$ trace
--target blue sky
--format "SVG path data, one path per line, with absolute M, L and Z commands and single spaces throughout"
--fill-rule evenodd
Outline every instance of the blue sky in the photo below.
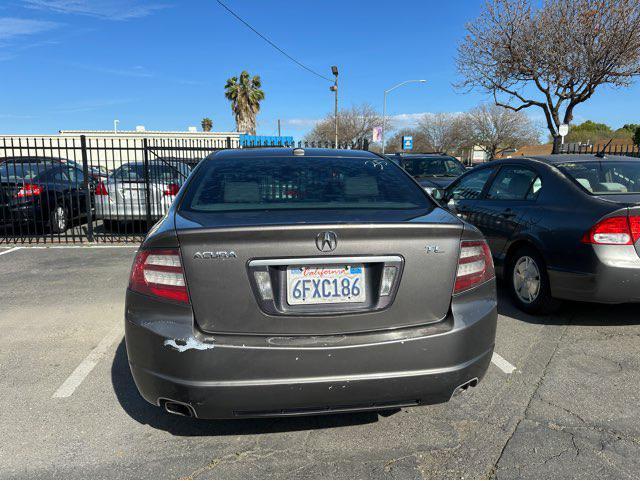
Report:
M 258 121 L 258 134 L 275 135 L 278 118 L 282 119 L 283 135 L 301 136 L 334 107 L 330 84 L 297 67 L 237 21 L 212 0 L 3 0 L 0 8 L 0 133 L 52 134 L 61 129 L 111 129 L 115 118 L 120 120 L 120 129 L 131 129 L 142 123 L 149 130 L 186 130 L 189 125 L 197 126 L 204 115 L 213 119 L 215 130 L 234 130 L 234 120 L 222 89 L 227 78 L 245 69 L 262 77 L 266 97 Z M 231 8 L 299 60 L 330 78 L 330 65 L 340 67 L 340 101 L 342 106 L 367 102 L 382 110 L 382 91 L 403 79 L 426 78 L 429 84 L 406 86 L 393 92 L 388 99 L 388 114 L 398 116 L 397 126 L 406 125 L 423 112 L 460 112 L 486 99 L 478 94 L 462 94 L 451 86 L 457 80 L 454 61 L 456 45 L 464 35 L 464 24 L 477 16 L 482 0 L 417 0 L 392 3 L 379 1 L 341 0 L 225 0 Z M 601 89 L 592 100 L 575 110 L 577 122 L 590 118 L 617 127 L 629 122 L 640 123 L 640 87 L 637 83 L 627 90 Z M 541 112 L 530 110 L 532 117 L 539 121 Z

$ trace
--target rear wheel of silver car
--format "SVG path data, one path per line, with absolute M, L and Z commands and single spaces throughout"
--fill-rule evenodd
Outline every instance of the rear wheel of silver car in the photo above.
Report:
M 53 210 L 51 214 L 50 219 L 51 228 L 54 233 L 63 233 L 68 229 L 69 225 L 69 218 L 66 209 L 62 206 L 56 206 Z
M 551 296 L 550 284 L 545 264 L 539 253 L 529 246 L 521 248 L 512 256 L 508 265 L 508 281 L 512 297 L 516 305 L 525 312 L 533 314 L 546 314 L 555 311 L 559 306 L 560 302 Z

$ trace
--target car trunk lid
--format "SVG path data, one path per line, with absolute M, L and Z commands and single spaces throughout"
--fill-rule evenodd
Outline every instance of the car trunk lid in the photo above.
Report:
M 270 213 L 262 213 L 259 225 L 207 227 L 206 215 L 189 219 L 176 215 L 179 241 L 187 283 L 197 324 L 205 332 L 288 335 L 322 335 L 361 332 L 437 322 L 446 316 L 449 309 L 457 265 L 462 222 L 441 209 L 434 209 L 429 213 L 407 222 L 369 222 L 362 219 L 358 222 L 330 222 L 311 224 L 297 224 L 293 213 L 289 223 L 269 224 Z M 312 304 L 293 304 L 288 286 L 295 274 L 290 271 L 298 268 L 323 269 L 351 269 L 358 274 L 360 268 L 366 285 L 366 296 L 358 302 Z M 380 290 L 385 266 L 397 268 L 394 289 L 386 299 L 381 299 Z M 267 272 L 271 283 L 273 301 L 262 299 L 256 283 L 255 271 Z M 327 232 L 335 234 L 337 242 L 333 250 L 321 252 L 317 238 Z M 307 212 L 307 218 L 315 218 Z

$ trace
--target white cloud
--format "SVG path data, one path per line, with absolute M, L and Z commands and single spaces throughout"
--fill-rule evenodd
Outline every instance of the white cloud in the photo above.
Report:
M 113 20 L 126 20 L 148 16 L 156 11 L 167 7 L 166 4 L 144 2 L 139 0 L 23 0 L 24 4 L 31 8 L 53 11 L 57 13 L 86 15 L 89 16 Z
M 429 112 L 421 112 L 417 113 L 403 113 L 399 114 L 391 115 L 387 117 L 388 121 L 393 128 L 396 129 L 408 128 L 417 126 L 420 119 L 425 115 L 431 114 Z
M 311 129 L 318 123 L 323 119 L 317 118 L 293 118 L 291 119 L 285 119 L 283 123 L 288 126 L 303 129 L 307 128 Z
M 0 17 L 0 41 L 6 41 L 18 36 L 32 35 L 47 31 L 55 28 L 59 25 L 55 22 L 7 17 Z
M 133 102 L 135 100 L 124 98 L 122 99 L 113 99 L 101 100 L 83 101 L 67 104 L 63 107 L 56 108 L 51 110 L 52 113 L 59 114 L 80 113 L 106 109 Z
M 112 75 L 137 78 L 152 78 L 156 76 L 153 72 L 151 72 L 142 66 L 135 66 L 128 68 L 113 68 L 97 66 L 93 66 L 84 64 L 72 64 L 77 68 L 81 68 L 89 71 L 107 75 Z

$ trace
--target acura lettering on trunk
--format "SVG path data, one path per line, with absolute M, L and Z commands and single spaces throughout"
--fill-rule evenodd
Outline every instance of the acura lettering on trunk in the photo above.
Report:
M 206 251 L 204 252 L 196 252 L 193 256 L 194 259 L 222 259 L 237 258 L 236 252 L 232 251 L 218 251 L 214 252 L 210 251 Z
M 201 161 L 178 193 L 168 212 L 146 237 L 134 261 L 126 296 L 126 344 L 131 371 L 142 397 L 170 413 L 201 418 L 286 416 L 387 409 L 443 402 L 477 384 L 486 372 L 493 351 L 497 318 L 494 268 L 489 248 L 478 230 L 437 205 L 403 169 L 372 152 L 358 151 L 272 148 L 221 151 Z

